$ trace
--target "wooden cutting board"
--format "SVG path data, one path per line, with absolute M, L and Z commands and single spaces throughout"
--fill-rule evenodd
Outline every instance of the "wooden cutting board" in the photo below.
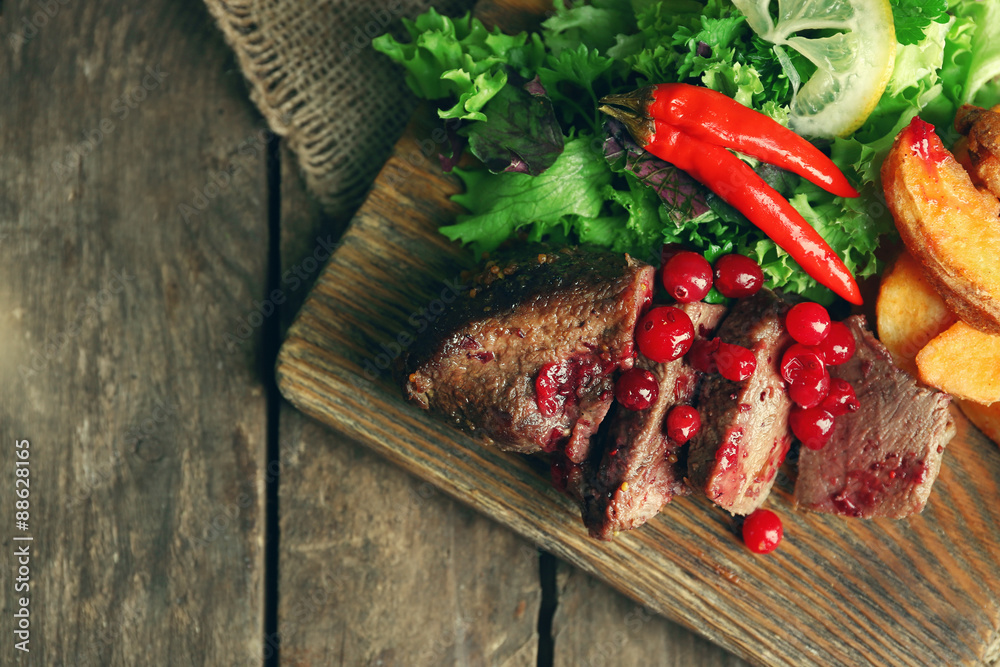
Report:
M 452 300 L 471 264 L 466 252 L 435 231 L 461 211 L 447 198 L 461 189 L 457 179 L 441 172 L 435 156 L 443 137 L 440 122 L 423 111 L 412 122 L 307 299 L 280 352 L 276 370 L 282 393 L 302 411 L 358 440 L 413 473 L 562 558 L 598 576 L 641 603 L 690 628 L 753 662 L 770 665 L 976 665 L 997 658 L 1000 633 L 1000 451 L 955 410 L 958 433 L 946 452 L 942 471 L 924 514 L 906 521 L 844 519 L 793 510 L 789 480 L 780 477 L 767 505 L 783 517 L 786 538 L 779 550 L 767 557 L 750 554 L 732 531 L 730 516 L 701 497 L 678 498 L 645 526 L 606 543 L 589 539 L 574 504 L 551 488 L 547 470 L 528 458 L 483 447 L 459 431 L 405 402 L 391 372 L 394 360 Z

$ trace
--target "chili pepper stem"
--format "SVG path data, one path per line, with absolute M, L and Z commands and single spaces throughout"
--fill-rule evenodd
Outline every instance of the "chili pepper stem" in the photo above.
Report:
M 608 95 L 601 98 L 600 103 L 604 105 L 609 105 L 617 107 L 623 107 L 641 115 L 646 116 L 646 111 L 653 100 L 654 86 L 647 86 L 635 90 L 628 93 Z
M 626 127 L 631 135 L 640 145 L 644 146 L 652 140 L 654 134 L 655 128 L 653 120 L 632 110 L 602 104 L 598 110 L 622 122 Z

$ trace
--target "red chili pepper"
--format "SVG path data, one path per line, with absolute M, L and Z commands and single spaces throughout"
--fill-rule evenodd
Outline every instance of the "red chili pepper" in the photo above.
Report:
M 602 99 L 602 103 L 625 107 L 653 119 L 661 120 L 691 136 L 713 144 L 733 149 L 775 165 L 797 174 L 836 195 L 844 197 L 857 197 L 858 193 L 832 161 L 811 143 L 767 116 L 741 104 L 720 92 L 688 84 L 677 83 L 651 85 L 623 95 L 611 95 Z
M 783 197 L 760 178 L 749 166 L 718 143 L 712 143 L 659 119 L 649 118 L 643 108 L 642 113 L 603 105 L 600 110 L 624 122 L 633 137 L 644 149 L 685 171 L 742 213 L 794 259 L 813 278 L 853 304 L 861 305 L 862 301 L 858 287 L 850 271 L 827 243 Z M 753 151 L 740 149 L 745 153 L 757 156 Z M 624 96 L 611 96 L 620 102 Z M 697 123 L 692 120 L 687 123 L 693 127 Z

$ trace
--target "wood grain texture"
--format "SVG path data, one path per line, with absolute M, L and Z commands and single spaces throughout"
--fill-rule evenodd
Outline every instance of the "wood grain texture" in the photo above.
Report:
M 789 484 L 778 485 L 768 504 L 785 518 L 786 543 L 769 558 L 747 554 L 731 530 L 729 517 L 702 498 L 681 498 L 642 529 L 623 535 L 612 545 L 589 540 L 572 504 L 551 488 L 546 475 L 528 460 L 480 446 L 470 438 L 403 402 L 388 369 L 394 356 L 418 333 L 420 321 L 437 313 L 469 260 L 435 230 L 458 212 L 446 196 L 459 188 L 454 179 L 439 173 L 431 158 L 434 133 L 421 129 L 401 142 L 290 330 L 278 362 L 279 386 L 290 401 L 307 413 L 346 432 L 426 481 L 494 518 L 548 550 L 608 582 L 642 604 L 696 631 L 751 661 L 763 664 L 976 664 L 982 661 L 1000 622 L 1000 501 L 1000 453 L 958 414 L 959 433 L 945 455 L 945 466 L 924 515 L 905 521 L 853 521 L 792 510 Z
M 3 665 L 261 665 L 264 406 L 256 333 L 246 347 L 230 353 L 225 338 L 263 293 L 266 270 L 266 186 L 263 161 L 241 161 L 239 172 L 226 177 L 242 141 L 259 127 L 228 52 L 199 1 L 150 0 L 145 2 L 45 3 L 3 3 L 0 93 L 4 99 L 0 133 L 0 328 L 0 470 L 3 476 L 0 572 Z M 31 441 L 31 653 L 13 649 L 13 440 Z M 186 222 L 178 208 L 184 202 L 196 211 Z
M 278 628 L 282 663 L 292 665 L 494 665 L 500 667 L 535 666 L 537 651 L 537 618 L 541 597 L 537 550 L 509 530 L 462 505 L 341 434 L 320 425 L 284 403 L 280 415 L 280 548 Z M 288 300 L 281 312 L 294 314 L 310 285 L 297 285 L 292 277 L 316 278 L 319 272 L 314 262 L 344 226 L 324 215 L 306 190 L 287 153 L 283 153 L 281 183 L 282 273 L 290 277 L 281 287 Z
M 574 567 L 560 562 L 558 569 L 558 605 L 553 621 L 555 667 L 603 667 L 609 665 L 660 665 L 666 667 L 689 667 L 693 665 L 712 665 L 718 667 L 745 667 L 746 663 L 720 648 L 615 591 L 599 580 Z

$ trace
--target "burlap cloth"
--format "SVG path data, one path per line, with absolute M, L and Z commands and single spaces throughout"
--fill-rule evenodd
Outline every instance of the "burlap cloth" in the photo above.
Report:
M 357 207 L 408 120 L 416 102 L 403 81 L 401 70 L 371 47 L 371 38 L 387 32 L 400 36 L 400 17 L 413 18 L 431 5 L 428 0 L 204 0 L 237 57 L 256 104 L 274 133 L 284 138 L 295 155 L 308 186 L 332 216 L 347 216 Z M 445 0 L 432 3 L 443 13 L 456 16 L 472 8 L 473 0 Z

